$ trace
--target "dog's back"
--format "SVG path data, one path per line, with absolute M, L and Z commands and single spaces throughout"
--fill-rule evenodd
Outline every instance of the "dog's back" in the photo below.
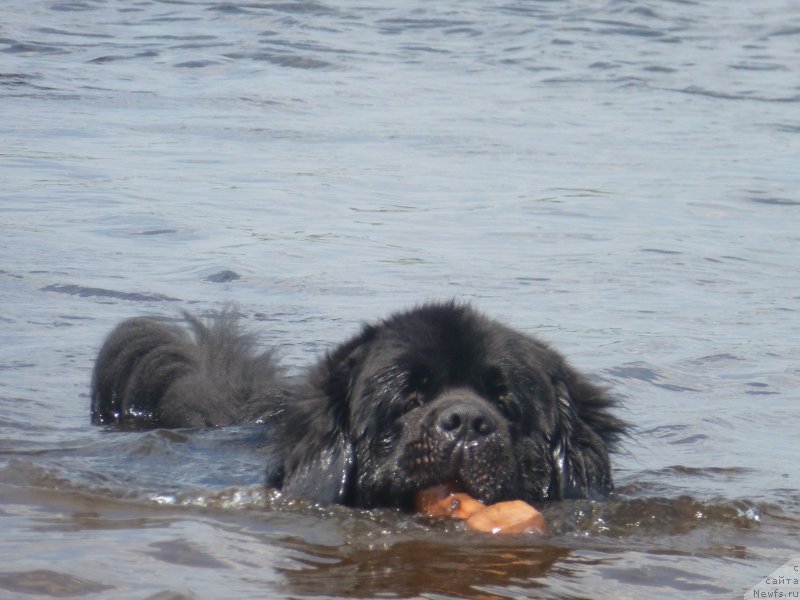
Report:
M 97 424 L 117 423 L 145 427 L 202 427 L 252 423 L 268 418 L 270 414 L 280 410 L 285 393 L 285 381 L 272 351 L 258 352 L 254 338 L 242 330 L 233 312 L 224 312 L 208 326 L 187 314 L 188 329 L 149 318 L 135 318 L 125 321 L 112 331 L 104 343 L 96 362 L 92 379 L 91 406 L 92 421 Z

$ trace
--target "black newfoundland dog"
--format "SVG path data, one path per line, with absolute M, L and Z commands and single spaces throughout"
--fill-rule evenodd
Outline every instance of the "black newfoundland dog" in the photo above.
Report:
M 313 500 L 359 507 L 395 507 L 410 510 L 416 492 L 444 482 L 486 503 L 517 499 L 532 503 L 565 498 L 602 497 L 612 490 L 609 453 L 625 431 L 625 424 L 611 413 L 615 401 L 568 365 L 562 356 L 543 343 L 484 316 L 468 306 L 451 302 L 427 304 L 363 327 L 362 331 L 330 352 L 298 380 L 285 377 L 272 352 L 258 353 L 254 338 L 241 329 L 234 314 L 225 312 L 208 325 L 188 315 L 189 330 L 143 317 L 124 321 L 109 335 L 98 356 L 93 375 L 91 412 L 93 423 L 151 427 L 207 427 L 261 423 L 269 432 L 267 485 Z

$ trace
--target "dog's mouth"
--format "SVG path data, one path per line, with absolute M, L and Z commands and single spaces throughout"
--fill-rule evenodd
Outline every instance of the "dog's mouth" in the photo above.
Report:
M 435 512 L 435 507 L 454 494 L 468 494 L 463 487 L 456 482 L 451 481 L 445 483 L 436 485 L 418 490 L 414 495 L 414 511 L 426 514 L 431 514 Z
M 417 471 L 412 480 L 412 486 L 406 489 L 406 505 L 417 505 L 420 498 L 442 499 L 452 494 L 465 494 L 481 502 L 488 504 L 513 497 L 511 478 L 507 476 L 507 470 L 503 468 L 493 469 L 485 465 L 467 462 L 459 465 L 438 465 L 427 470 Z
M 399 479 L 412 484 L 405 489 L 411 502 L 417 493 L 444 494 L 466 494 L 484 503 L 492 503 L 512 497 L 516 471 L 510 449 L 502 443 L 471 447 L 466 447 L 462 444 L 439 444 L 426 439 L 408 444 L 399 463 L 400 470 L 404 474 Z
M 449 481 L 444 483 L 422 488 L 415 492 L 415 497 L 423 496 L 435 500 L 440 500 L 452 494 L 463 493 L 469 493 L 464 486 L 455 481 Z

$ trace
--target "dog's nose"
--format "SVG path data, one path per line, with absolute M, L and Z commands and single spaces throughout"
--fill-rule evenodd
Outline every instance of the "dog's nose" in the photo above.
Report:
M 497 430 L 497 424 L 494 418 L 487 409 L 479 405 L 462 403 L 464 404 L 452 404 L 444 408 L 438 416 L 437 425 L 441 431 L 447 435 L 459 440 L 474 441 L 492 434 Z

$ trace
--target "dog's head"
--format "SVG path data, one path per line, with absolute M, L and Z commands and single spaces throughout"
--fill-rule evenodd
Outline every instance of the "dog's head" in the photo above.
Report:
M 410 509 L 415 492 L 444 483 L 487 503 L 515 499 L 531 502 L 608 493 L 612 487 L 608 451 L 624 430 L 624 425 L 607 411 L 613 401 L 569 367 L 560 355 L 536 340 L 489 319 L 464 305 L 430 304 L 395 315 L 376 325 L 366 326 L 361 333 L 329 354 L 312 375 L 310 390 L 289 407 L 285 431 L 290 443 L 280 484 L 288 493 L 361 507 L 390 506 Z

